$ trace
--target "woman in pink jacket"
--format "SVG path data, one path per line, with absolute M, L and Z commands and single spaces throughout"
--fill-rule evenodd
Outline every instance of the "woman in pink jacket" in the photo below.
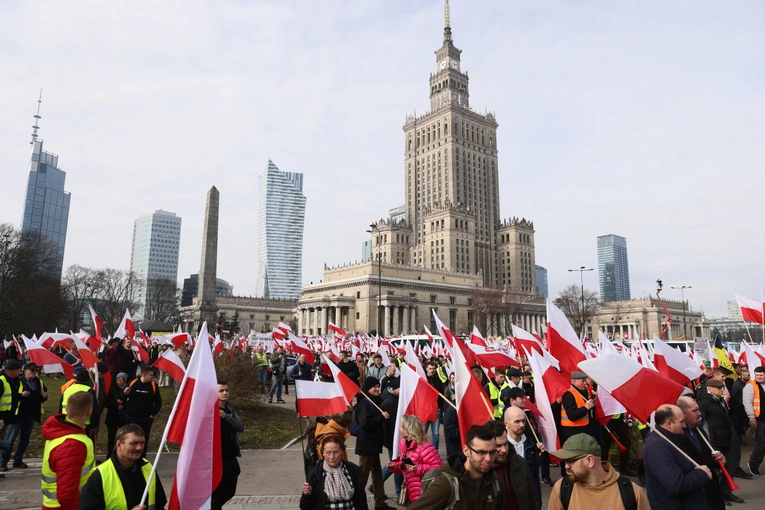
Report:
M 420 497 L 422 486 L 422 479 L 425 473 L 442 465 L 442 460 L 438 452 L 433 445 L 425 440 L 425 431 L 420 419 L 412 415 L 404 415 L 401 420 L 400 427 L 401 442 L 400 447 L 401 458 L 388 462 L 388 469 L 392 472 L 404 474 L 407 488 L 407 502 L 414 502 Z

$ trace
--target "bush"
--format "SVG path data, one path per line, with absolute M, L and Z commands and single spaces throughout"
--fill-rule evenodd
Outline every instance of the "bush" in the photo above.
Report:
M 225 353 L 221 356 L 215 358 L 216 371 L 218 380 L 225 380 L 228 384 L 230 393 L 232 400 L 237 401 L 264 402 L 267 395 L 261 392 L 261 386 L 256 376 L 258 371 L 252 362 L 248 360 L 242 360 L 237 356 L 230 356 Z

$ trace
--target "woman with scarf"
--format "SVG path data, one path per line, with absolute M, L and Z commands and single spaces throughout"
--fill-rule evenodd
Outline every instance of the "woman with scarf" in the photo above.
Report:
M 367 500 L 361 480 L 361 469 L 354 463 L 342 460 L 345 447 L 343 440 L 339 435 L 329 434 L 323 437 L 319 447 L 324 460 L 317 463 L 315 467 L 308 476 L 308 481 L 303 484 L 300 506 L 300 510 L 368 510 Z

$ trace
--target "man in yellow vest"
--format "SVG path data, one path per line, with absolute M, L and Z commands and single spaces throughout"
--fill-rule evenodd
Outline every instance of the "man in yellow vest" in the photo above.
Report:
M 95 439 L 95 431 L 97 430 L 100 418 L 100 408 L 96 394 L 92 387 L 91 375 L 88 370 L 83 370 L 75 375 L 74 384 L 69 384 L 63 392 L 60 403 L 60 412 L 66 416 L 68 413 L 68 399 L 73 395 L 80 392 L 85 392 L 91 395 L 93 403 L 91 414 L 86 423 L 87 434 L 91 439 Z
M 266 386 L 268 363 L 268 358 L 263 345 L 259 345 L 253 357 L 253 361 L 256 371 L 256 381 L 260 382 L 261 392 L 264 395 L 266 391 Z
M 501 421 L 502 417 L 503 404 L 501 400 L 502 391 L 510 388 L 509 384 L 506 381 L 506 370 L 503 366 L 494 368 L 495 378 L 487 383 L 484 388 L 488 395 L 493 406 L 493 418 Z
M 761 367 L 754 368 L 754 381 L 750 381 L 743 389 L 743 401 L 746 413 L 749 419 L 749 426 L 756 429 L 756 434 L 755 445 L 749 459 L 748 464 L 749 472 L 754 476 L 760 477 L 759 468 L 765 456 L 765 413 L 761 412 L 762 401 L 765 397 L 765 367 Z
M 151 478 L 147 499 L 143 505 L 139 505 L 153 466 L 142 456 L 145 440 L 143 428 L 136 424 L 127 424 L 117 431 L 115 448 L 108 460 L 98 467 L 83 488 L 79 510 L 163 510 L 168 502 L 157 473 Z
M 68 415 L 57 414 L 48 418 L 42 427 L 42 436 L 46 440 L 43 458 L 41 478 L 41 486 L 43 498 L 42 510 L 78 510 L 80 502 L 80 492 L 95 468 L 95 455 L 92 441 L 85 433 L 85 423 L 90 416 L 93 403 L 91 395 L 85 392 L 78 392 L 68 399 Z
M 10 457 L 10 446 L 4 441 L 6 433 L 10 426 L 17 423 L 19 407 L 22 396 L 22 386 L 19 377 L 22 366 L 18 360 L 14 359 L 10 359 L 5 362 L 5 366 L 0 377 L 0 443 L 4 455 Z M 6 460 L 0 467 L 0 471 L 7 471 Z M 0 473 L 0 479 L 5 474 Z

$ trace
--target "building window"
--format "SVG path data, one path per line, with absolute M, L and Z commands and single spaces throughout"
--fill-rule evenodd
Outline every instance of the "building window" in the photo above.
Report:
M 452 296 L 450 296 L 449 299 L 451 305 L 454 305 L 456 302 L 456 298 Z
M 358 320 L 360 317 L 360 312 L 356 312 L 356 319 Z
M 255 317 L 254 314 L 250 314 L 250 320 L 254 320 Z
M 357 291 L 356 296 L 357 299 L 361 298 L 360 297 L 360 291 Z
M 457 311 L 455 310 L 450 310 L 449 313 L 449 327 L 451 331 L 456 331 L 456 321 Z
M 430 298 L 430 302 L 432 303 L 436 303 L 436 300 L 437 296 L 435 295 L 431 295 Z

